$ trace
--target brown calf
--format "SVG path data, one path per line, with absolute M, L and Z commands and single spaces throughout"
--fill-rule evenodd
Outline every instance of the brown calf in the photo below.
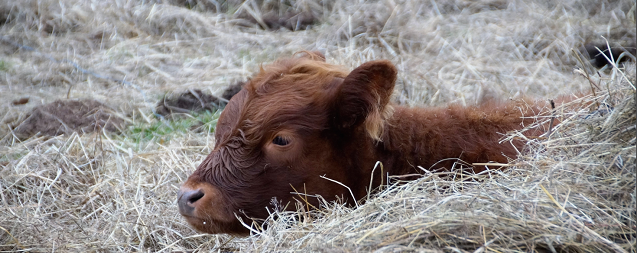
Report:
M 345 199 L 351 204 L 365 196 L 372 176 L 374 188 L 380 184 L 382 175 L 379 171 L 371 173 L 375 163 L 379 161 L 383 163 L 385 176 L 423 173 L 417 166 L 427 169 L 450 168 L 459 159 L 468 163 L 496 162 L 507 163 L 509 158 L 515 158 L 522 143 L 499 142 L 507 131 L 521 129 L 535 120 L 522 116 L 533 116 L 542 112 L 539 106 L 530 106 L 521 101 L 501 104 L 491 103 L 475 107 L 450 106 L 443 108 L 411 108 L 389 104 L 397 73 L 396 68 L 387 60 L 367 62 L 349 73 L 340 67 L 325 63 L 322 55 L 309 53 L 306 57 L 279 60 L 264 68 L 236 95 L 232 98 L 219 119 L 215 135 L 216 147 L 182 186 L 179 192 L 178 203 L 180 212 L 193 227 L 200 231 L 210 233 L 246 234 L 250 231 L 242 225 L 236 217 L 266 218 L 275 201 L 284 206 L 296 196 L 293 189 L 312 195 L 320 195 L 327 200 Z M 354 199 L 347 188 L 325 179 L 321 176 L 340 182 L 351 189 Z M 309 198 L 309 203 L 318 206 L 317 198 Z M 287 209 L 294 210 L 294 204 L 289 204 Z M 485 167 L 474 167 L 477 172 Z M 537 135 L 539 130 L 528 134 Z

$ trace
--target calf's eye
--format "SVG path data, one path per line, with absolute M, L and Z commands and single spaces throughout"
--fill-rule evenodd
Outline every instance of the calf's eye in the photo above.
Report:
M 272 141 L 273 144 L 280 146 L 285 146 L 289 144 L 289 140 L 280 136 L 276 136 Z

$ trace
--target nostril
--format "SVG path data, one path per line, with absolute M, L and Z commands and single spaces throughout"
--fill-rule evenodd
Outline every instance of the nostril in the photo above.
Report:
M 204 195 L 204 193 L 200 190 L 198 190 L 191 195 L 187 197 L 188 203 L 189 204 L 191 204 L 197 201 L 203 197 Z
M 196 202 L 204 197 L 204 192 L 200 189 L 196 190 L 180 190 L 180 191 L 178 195 L 178 203 L 179 209 L 181 214 L 186 215 L 193 215 L 193 214 L 195 210 L 195 202 Z

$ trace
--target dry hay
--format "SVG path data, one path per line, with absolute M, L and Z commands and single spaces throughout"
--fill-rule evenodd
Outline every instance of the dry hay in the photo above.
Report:
M 619 44 L 635 41 L 635 2 L 630 0 L 504 1 L 497 0 L 403 1 L 217 1 L 219 6 L 206 5 L 214 1 L 51 0 L 0 1 L 0 167 L 0 250 L 19 251 L 323 251 L 412 250 L 417 251 L 526 251 L 530 250 L 607 251 L 619 248 L 635 252 L 635 157 L 634 64 L 621 71 L 606 65 L 598 74 L 584 57 L 580 63 L 576 50 L 589 44 L 606 43 L 601 36 Z M 246 80 L 264 63 L 301 50 L 321 50 L 330 62 L 353 67 L 372 59 L 390 59 L 400 69 L 395 99 L 401 103 L 419 106 L 435 106 L 451 103 L 474 104 L 489 98 L 505 99 L 525 96 L 541 99 L 592 89 L 587 78 L 572 71 L 577 66 L 588 73 L 598 95 L 584 98 L 600 102 L 591 104 L 593 112 L 569 109 L 555 113 L 564 118 L 548 140 L 532 139 L 522 156 L 503 171 L 494 170 L 483 175 L 429 174 L 411 183 L 392 184 L 356 210 L 331 203 L 327 209 L 305 213 L 279 213 L 264 232 L 247 238 L 198 234 L 179 216 L 175 202 L 178 187 L 213 147 L 214 139 L 210 131 L 176 130 L 175 124 L 154 117 L 153 109 L 166 93 L 197 89 L 217 97 L 236 80 Z M 74 100 L 91 99 L 103 102 L 131 125 L 117 134 L 98 132 L 81 135 L 74 132 L 51 138 L 36 136 L 20 142 L 11 133 L 11 124 L 35 108 L 67 97 Z M 254 25 L 245 25 L 244 13 L 260 17 L 272 12 L 281 13 L 309 11 L 320 21 L 304 31 L 264 30 Z M 203 125 L 214 127 L 214 118 Z M 140 136 L 139 129 L 152 134 Z

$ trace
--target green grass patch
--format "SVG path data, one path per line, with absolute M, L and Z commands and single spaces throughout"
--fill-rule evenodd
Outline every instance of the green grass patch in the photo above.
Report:
M 10 70 L 11 68 L 11 64 L 8 62 L 4 60 L 0 60 L 0 72 L 6 72 Z
M 210 133 L 214 132 L 219 116 L 222 110 L 218 110 L 213 112 L 209 111 L 188 115 L 184 115 L 176 119 L 157 120 L 150 123 L 132 124 L 122 135 L 126 139 L 138 145 L 150 142 L 157 142 L 162 143 L 169 140 L 173 137 L 190 131 L 197 132 Z

